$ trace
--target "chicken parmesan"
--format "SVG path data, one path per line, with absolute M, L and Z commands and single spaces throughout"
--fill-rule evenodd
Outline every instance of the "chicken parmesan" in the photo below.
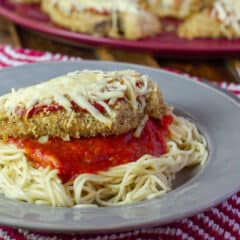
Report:
M 194 15 L 181 25 L 178 32 L 179 36 L 185 38 L 189 39 L 200 38 L 218 38 L 223 37 L 231 39 L 238 38 L 240 37 L 240 0 L 216 0 L 211 3 L 209 7 L 201 12 Z
M 42 10 L 49 15 L 50 19 L 55 23 L 70 30 L 78 32 L 86 33 L 98 36 L 104 36 L 116 38 L 137 39 L 155 35 L 160 32 L 160 23 L 157 17 L 143 9 L 136 0 L 107 1 L 99 0 L 56 0 L 41 0 L 41 6 Z
M 177 172 L 186 167 L 198 164 L 202 164 L 206 161 L 208 153 L 205 139 L 199 132 L 195 125 L 188 120 L 174 115 L 171 108 L 164 101 L 158 85 L 147 76 L 132 70 L 109 72 L 97 70 L 85 70 L 72 72 L 37 85 L 17 90 L 12 89 L 12 92 L 0 97 L 0 122 L 1 126 L 0 157 L 0 192 L 11 198 L 33 203 L 67 207 L 104 206 L 113 206 L 137 202 L 159 196 L 171 190 L 172 182 Z
M 167 108 L 157 85 L 150 81 L 148 77 L 130 70 L 115 72 L 91 71 L 86 70 L 81 72 L 77 71 L 51 80 L 32 87 L 25 88 L 1 97 L 0 98 L 0 129 L 1 127 L 0 137 L 4 138 L 9 137 L 28 137 L 39 138 L 43 136 L 56 137 L 64 139 L 86 137 L 101 135 L 103 136 L 112 135 L 118 135 L 134 129 L 139 125 L 143 118 L 147 115 L 153 118 L 158 119 L 165 114 Z

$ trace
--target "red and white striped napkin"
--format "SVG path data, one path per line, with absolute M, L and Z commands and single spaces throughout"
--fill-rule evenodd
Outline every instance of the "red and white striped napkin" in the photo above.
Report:
M 155 227 L 156 228 L 141 229 L 125 233 L 113 234 L 109 233 L 97 235 L 67 235 L 59 234 L 34 232 L 22 229 L 15 229 L 3 226 L 0 226 L 0 239 L 9 240 L 80 240 L 149 240 L 198 240 L 240 240 L 240 191 L 225 201 L 209 210 L 198 214 L 192 217 L 183 219 L 179 221 L 163 226 Z M 77 59 L 58 54 L 54 54 L 25 49 L 14 49 L 9 46 L 0 46 L 0 68 L 15 66 L 22 64 L 49 61 L 63 61 Z M 240 97 L 240 84 L 234 84 L 220 83 L 219 86 L 227 90 Z

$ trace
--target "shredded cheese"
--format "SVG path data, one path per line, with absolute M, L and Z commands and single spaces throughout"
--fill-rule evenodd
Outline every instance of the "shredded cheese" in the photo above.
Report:
M 110 126 L 115 115 L 114 110 L 114 106 L 118 100 L 123 100 L 129 102 L 135 111 L 140 110 L 144 111 L 145 103 L 145 97 L 149 91 L 152 91 L 149 86 L 149 78 L 134 71 L 129 70 L 114 72 L 93 71 L 85 70 L 71 73 L 31 87 L 24 88 L 0 97 L 1 112 L 3 112 L 8 116 L 18 115 L 20 109 L 24 109 L 27 113 L 35 107 L 39 107 L 53 104 L 57 104 L 70 113 L 74 111 L 72 106 L 73 102 L 79 107 L 86 110 L 89 113 L 97 120 Z M 105 111 L 99 111 L 95 104 L 99 104 L 103 109 Z
M 216 0 L 214 4 L 214 6 L 211 15 L 221 21 L 222 25 L 222 31 L 228 35 L 229 27 L 234 31 L 237 36 L 240 36 L 240 1 L 238 0 Z M 231 33 L 230 36 L 231 38 Z
M 49 138 L 49 136 L 43 136 L 39 138 L 38 141 L 39 143 L 44 144 L 48 142 Z
M 145 126 L 145 125 L 149 119 L 149 116 L 147 115 L 146 114 L 140 123 L 138 127 L 135 131 L 134 133 L 134 137 L 139 138 L 140 137 L 143 130 Z
M 52 6 L 57 6 L 58 9 L 66 15 L 71 15 L 73 11 L 82 12 L 85 10 L 94 10 L 98 12 L 99 13 L 108 13 L 111 17 L 112 24 L 111 35 L 114 36 L 118 36 L 119 32 L 118 19 L 119 12 L 121 12 L 133 14 L 138 14 L 140 9 L 139 8 L 138 0 L 119 0 L 121 1 L 115 0 L 50 0 L 50 4 L 54 5 Z

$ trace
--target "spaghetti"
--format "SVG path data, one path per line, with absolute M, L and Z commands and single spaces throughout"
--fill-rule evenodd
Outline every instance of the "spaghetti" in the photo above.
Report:
M 177 172 L 186 167 L 198 164 L 204 164 L 208 157 L 207 143 L 194 124 L 184 118 L 174 116 L 174 121 L 169 127 L 170 134 L 167 140 L 167 153 L 159 157 L 154 157 L 150 155 L 145 155 L 139 158 L 137 161 L 113 167 L 107 170 L 92 174 L 81 174 L 72 180 L 63 184 L 56 169 L 45 168 L 41 167 L 37 168 L 27 158 L 23 150 L 19 149 L 14 145 L 0 143 L 0 192 L 9 198 L 15 199 L 31 203 L 65 207 L 108 206 L 114 206 L 128 204 L 157 197 L 162 195 L 171 190 L 172 184 Z

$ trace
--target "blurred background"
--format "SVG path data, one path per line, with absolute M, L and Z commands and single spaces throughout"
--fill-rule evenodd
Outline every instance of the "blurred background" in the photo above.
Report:
M 169 26 L 168 16 L 163 18 L 161 23 L 165 33 L 161 32 L 157 37 L 151 37 L 136 41 L 110 39 L 102 37 L 91 36 L 89 40 L 87 35 L 78 33 L 73 33 L 76 35 L 69 35 L 69 30 L 62 29 L 62 27 L 53 24 L 46 14 L 41 11 L 38 4 L 26 4 L 14 3 L 9 0 L 0 0 L 0 44 L 6 44 L 16 48 L 24 48 L 33 49 L 88 59 L 92 59 L 135 63 L 158 68 L 164 68 L 185 73 L 202 78 L 202 79 L 217 82 L 236 82 L 240 81 L 240 62 L 238 59 L 240 52 L 240 40 L 227 40 L 212 39 L 196 40 L 180 39 L 175 35 L 168 32 L 174 31 L 174 27 Z M 178 17 L 171 17 L 170 21 L 179 21 Z M 132 47 L 135 41 L 141 47 L 136 48 Z M 51 33 L 47 32 L 50 29 L 42 29 L 45 27 L 51 27 Z M 61 34 L 57 33 L 59 29 L 64 31 Z M 131 42 L 129 47 L 128 42 Z

